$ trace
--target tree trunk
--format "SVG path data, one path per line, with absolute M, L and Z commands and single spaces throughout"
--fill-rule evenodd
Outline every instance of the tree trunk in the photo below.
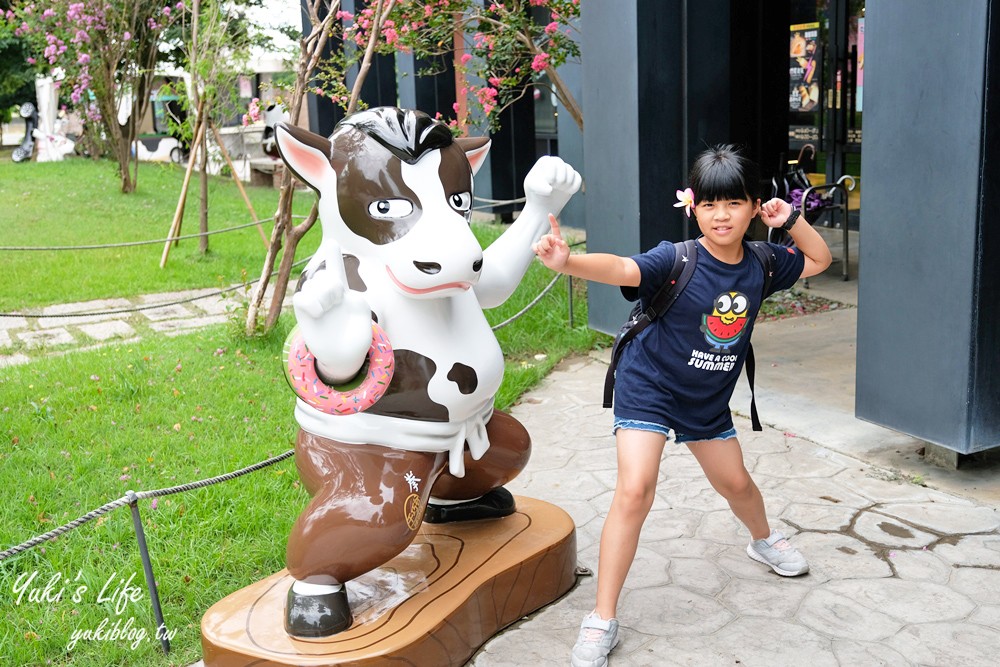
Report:
M 285 227 L 289 223 L 291 214 L 291 201 L 293 194 L 290 172 L 286 169 L 282 175 L 281 191 L 277 208 L 274 215 L 274 224 L 269 245 L 266 254 L 260 277 L 251 293 L 245 325 L 245 332 L 247 336 L 254 335 L 257 331 L 259 310 L 264 298 L 265 294 L 278 254 L 281 250 Z
M 339 1 L 332 2 L 326 7 L 327 15 L 320 21 L 318 12 L 321 0 L 311 0 L 306 6 L 312 29 L 309 35 L 300 40 L 301 49 L 296 71 L 296 85 L 291 100 L 290 119 L 293 124 L 298 123 L 306 88 L 306 84 L 315 68 L 326 44 L 330 29 L 340 6 Z M 278 254 L 282 249 L 282 240 L 286 237 L 285 230 L 290 224 L 294 191 L 290 172 L 286 168 L 282 177 L 280 198 L 274 217 L 274 226 L 259 280 L 252 291 L 245 324 L 245 331 L 248 336 L 257 332 L 258 317 Z M 286 266 L 285 255 L 290 255 L 285 272 L 277 277 L 286 290 L 294 255 L 294 245 L 291 249 L 285 248 L 281 267 Z M 280 312 L 284 291 L 276 291 L 277 305 L 273 300 L 266 319 L 272 327 Z M 298 238 L 293 243 L 297 244 Z
M 581 133 L 584 131 L 584 119 L 583 112 L 574 96 L 554 67 L 547 67 L 545 71 L 554 87 L 558 98 L 577 125 Z
M 131 147 L 124 137 L 120 136 L 115 143 L 114 150 L 118 164 L 118 169 L 121 181 L 121 192 L 125 194 L 131 193 L 135 191 L 135 184 L 130 170 L 131 164 L 131 156 L 130 158 Z
M 301 224 L 285 226 L 285 242 L 284 251 L 274 285 L 274 290 L 269 310 L 265 322 L 265 330 L 271 330 L 275 325 L 280 315 L 283 303 L 288 287 L 294 262 L 297 245 L 314 224 L 318 216 L 318 200 L 307 217 Z
M 207 148 L 208 144 L 207 131 L 202 144 L 200 158 L 200 186 L 199 231 L 203 235 L 199 237 L 199 254 L 206 255 L 208 251 L 208 236 L 204 235 L 208 232 L 208 152 Z

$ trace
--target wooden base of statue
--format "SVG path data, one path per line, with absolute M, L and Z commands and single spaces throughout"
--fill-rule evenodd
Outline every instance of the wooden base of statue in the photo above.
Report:
M 565 594 L 575 584 L 576 555 L 575 524 L 561 508 L 534 499 L 516 496 L 516 512 L 505 518 L 463 523 L 424 524 L 411 546 L 393 560 L 347 585 L 354 621 L 350 629 L 322 640 L 299 640 L 289 637 L 283 629 L 284 601 L 292 580 L 284 570 L 232 594 L 212 606 L 202 620 L 202 641 L 205 667 L 259 667 L 275 665 L 377 665 L 397 661 L 402 664 L 446 666 L 464 664 L 494 633 Z

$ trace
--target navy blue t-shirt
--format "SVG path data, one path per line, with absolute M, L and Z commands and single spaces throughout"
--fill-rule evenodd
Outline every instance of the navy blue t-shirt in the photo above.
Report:
M 614 413 L 619 418 L 647 421 L 665 425 L 685 435 L 710 437 L 733 427 L 729 402 L 743 367 L 755 318 L 760 308 L 764 281 L 764 269 L 748 248 L 744 247 L 743 260 L 737 264 L 727 264 L 713 257 L 699 242 L 696 269 L 690 281 L 666 315 L 657 319 L 624 348 L 616 371 Z M 667 279 L 674 261 L 675 244 L 665 241 L 649 251 L 632 257 L 639 266 L 641 278 L 638 288 L 623 287 L 622 292 L 630 301 L 638 297 L 644 309 Z M 802 274 L 805 258 L 797 248 L 770 244 L 776 260 L 768 294 L 791 287 Z

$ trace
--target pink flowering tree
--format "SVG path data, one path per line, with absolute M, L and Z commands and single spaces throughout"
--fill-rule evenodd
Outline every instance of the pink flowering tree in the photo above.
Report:
M 62 99 L 86 118 L 90 132 L 103 137 L 108 151 L 118 162 L 122 193 L 134 192 L 136 186 L 138 162 L 132 154 L 138 128 L 147 112 L 161 34 L 184 10 L 184 0 L 141 2 L 130 0 L 48 0 L 44 3 L 23 0 L 14 3 L 5 20 L 14 25 L 15 34 L 25 38 L 33 48 L 27 62 L 53 75 L 59 86 Z
M 398 0 L 377 28 L 382 34 L 377 46 L 381 52 L 406 51 L 428 60 L 453 56 L 460 79 L 453 126 L 461 130 L 466 123 L 470 107 L 480 109 L 495 130 L 500 112 L 537 85 L 549 85 L 562 106 L 582 131 L 583 116 L 581 107 L 556 69 L 569 59 L 580 58 L 579 46 L 575 38 L 576 22 L 580 15 L 579 0 L 485 0 Z M 361 45 L 369 43 L 373 25 L 373 2 L 356 16 L 345 15 L 345 41 Z
M 323 54 L 328 41 L 345 17 L 338 0 L 304 0 L 302 7 L 310 25 L 302 34 L 294 81 L 288 89 L 280 92 L 279 100 L 288 110 L 292 124 L 298 123 L 306 93 L 310 92 L 330 96 L 333 101 L 345 107 L 349 113 L 361 107 L 360 91 L 375 53 L 383 22 L 398 0 L 371 0 L 373 30 L 361 53 L 353 54 L 338 48 L 340 55 L 324 59 Z M 270 243 L 263 265 L 260 278 L 252 292 L 246 318 L 246 331 L 249 336 L 261 329 L 268 332 L 277 322 L 289 282 L 298 243 L 312 227 L 317 219 L 318 209 L 315 203 L 306 219 L 295 225 L 291 219 L 294 190 L 290 173 L 286 169 L 281 182 L 281 192 Z M 272 299 L 264 320 L 260 322 L 260 312 L 275 265 L 279 261 Z M 350 89 L 346 85 L 345 72 L 355 63 L 359 64 L 359 73 Z M 259 105 L 252 102 L 247 112 L 247 123 L 259 112 Z
M 575 22 L 580 13 L 578 0 L 512 0 L 483 4 L 474 0 L 367 0 L 355 14 L 342 10 L 339 0 L 307 0 L 302 4 L 311 26 L 300 39 L 301 51 L 294 84 L 278 96 L 296 123 L 307 91 L 326 97 L 349 113 L 365 107 L 360 92 L 375 53 L 411 52 L 424 59 L 451 57 L 464 83 L 459 85 L 459 98 L 451 124 L 456 134 L 464 131 L 470 106 L 480 108 L 494 128 L 500 111 L 539 84 L 543 72 L 557 97 L 582 131 L 583 116 L 579 105 L 555 69 L 568 59 L 580 57 L 577 42 L 573 39 Z M 316 206 L 302 223 L 290 223 L 291 202 L 294 192 L 286 171 L 270 245 L 259 280 L 250 299 L 246 321 L 246 334 L 273 328 L 280 313 L 298 242 L 316 221 Z M 279 255 L 280 259 L 270 307 L 262 323 L 259 318 L 264 295 Z M 343 41 L 332 57 L 319 58 L 329 37 Z M 346 73 L 358 67 L 352 87 L 347 85 Z M 252 105 L 246 112 L 249 123 L 259 111 Z

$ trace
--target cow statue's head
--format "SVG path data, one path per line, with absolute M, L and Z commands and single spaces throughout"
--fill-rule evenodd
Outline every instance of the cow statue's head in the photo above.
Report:
M 336 241 L 344 254 L 383 264 L 394 288 L 412 298 L 436 298 L 468 290 L 478 282 L 482 264 L 482 249 L 469 228 L 473 197 L 473 176 L 485 159 L 489 146 L 488 138 L 456 139 L 446 125 L 419 111 L 382 107 L 351 114 L 339 123 L 329 139 L 286 124 L 277 125 L 276 138 L 282 158 L 297 177 L 317 191 L 324 239 Z

